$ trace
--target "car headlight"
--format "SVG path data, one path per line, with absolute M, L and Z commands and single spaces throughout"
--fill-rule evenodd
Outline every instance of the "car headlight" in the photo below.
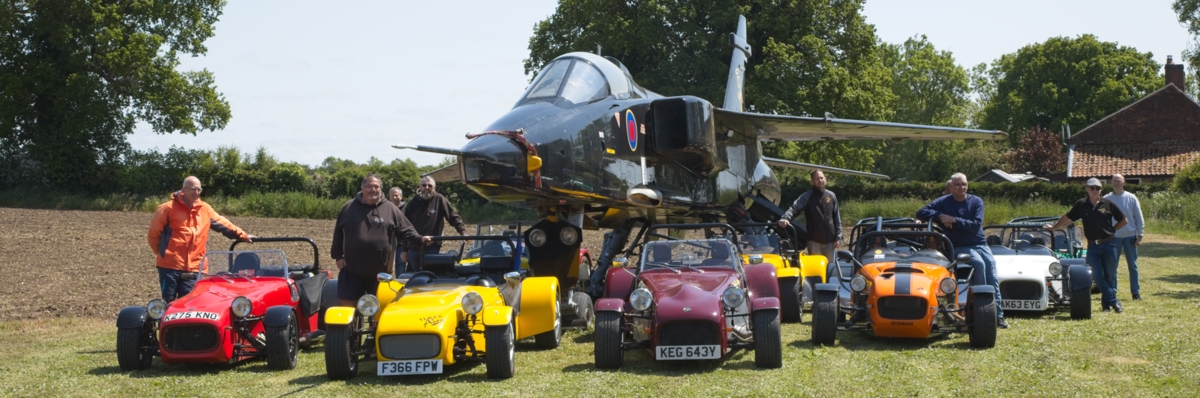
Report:
M 1059 262 L 1054 262 L 1049 265 L 1049 271 L 1052 276 L 1056 277 L 1062 274 L 1062 266 Z
M 957 290 L 957 282 L 952 278 L 944 278 L 940 283 L 940 289 L 943 294 L 948 295 L 955 294 Z
M 862 292 L 866 287 L 867 283 L 866 278 L 861 275 L 855 275 L 850 282 L 850 286 L 853 291 L 858 292 Z
M 742 289 L 735 286 L 730 286 L 725 289 L 721 296 L 723 304 L 728 308 L 736 308 L 742 304 L 745 298 Z
M 644 311 L 649 308 L 653 301 L 653 295 L 647 288 L 638 288 L 633 291 L 630 296 L 630 300 L 631 304 L 636 311 Z
M 239 296 L 233 300 L 231 306 L 231 311 L 235 317 L 243 318 L 251 314 L 252 310 L 252 305 L 251 301 L 247 298 L 243 296 Z
M 761 255 L 755 254 L 757 255 L 753 255 L 749 256 L 749 263 L 752 264 L 759 264 L 763 262 L 763 256 Z
M 469 292 L 464 295 L 461 301 L 461 305 L 463 309 L 467 314 L 474 315 L 481 311 L 483 307 L 483 301 L 481 296 L 475 292 Z
M 369 294 L 365 294 L 357 300 L 356 308 L 358 312 L 365 316 L 369 317 L 375 315 L 379 309 L 379 300 L 375 295 Z
M 153 319 L 157 320 L 162 318 L 164 314 L 167 307 L 166 303 L 163 299 L 159 298 L 155 298 L 150 301 L 146 306 L 148 315 Z
M 529 243 L 535 247 L 539 247 L 543 246 L 546 242 L 547 237 L 545 232 L 540 229 L 535 229 L 530 231 L 529 238 Z
M 569 246 L 575 244 L 578 240 L 579 236 L 576 230 L 572 228 L 563 228 L 560 233 L 560 239 L 563 244 Z

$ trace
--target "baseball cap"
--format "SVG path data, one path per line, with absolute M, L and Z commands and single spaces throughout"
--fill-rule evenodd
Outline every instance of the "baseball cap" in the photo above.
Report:
M 1091 186 L 1102 187 L 1102 183 L 1096 178 L 1089 178 L 1086 182 L 1086 186 Z

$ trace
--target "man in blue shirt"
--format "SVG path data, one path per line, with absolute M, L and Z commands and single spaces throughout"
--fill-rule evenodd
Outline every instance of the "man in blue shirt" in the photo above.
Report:
M 995 297 L 996 303 L 1002 302 L 996 270 L 996 263 L 982 230 L 984 214 L 984 205 L 982 199 L 977 196 L 967 194 L 968 186 L 965 174 L 957 173 L 951 177 L 949 187 L 950 195 L 942 196 L 920 209 L 915 216 L 918 220 L 938 223 L 942 225 L 945 234 L 954 246 L 956 255 L 966 253 L 971 256 L 970 264 L 975 268 L 972 284 L 987 284 L 992 286 L 996 293 Z M 1009 328 L 1003 316 L 1003 310 L 997 304 L 997 327 Z

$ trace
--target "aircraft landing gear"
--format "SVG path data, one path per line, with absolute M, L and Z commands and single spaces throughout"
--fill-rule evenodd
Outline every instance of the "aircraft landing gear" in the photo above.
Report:
M 615 257 L 624 250 L 629 242 L 630 234 L 635 224 L 640 223 L 642 227 L 639 236 L 643 233 L 648 225 L 643 219 L 629 219 L 620 228 L 614 228 L 610 233 L 605 233 L 603 245 L 600 255 L 598 258 L 596 270 L 591 275 L 590 282 L 588 285 L 588 293 L 595 301 L 603 297 L 605 279 L 608 271 L 612 264 Z

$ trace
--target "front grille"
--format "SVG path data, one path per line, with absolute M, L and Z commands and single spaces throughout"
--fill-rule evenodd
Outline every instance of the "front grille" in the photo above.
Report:
M 1042 296 L 1042 283 L 1034 281 L 1011 281 L 1009 282 L 1004 282 L 1000 284 L 1000 298 L 1007 300 L 1040 300 Z
M 673 346 L 674 345 L 716 345 L 721 343 L 721 334 L 720 330 L 716 324 L 708 321 L 682 321 L 663 324 L 658 327 L 658 331 L 659 345 Z
M 435 334 L 403 334 L 399 335 L 387 335 L 379 337 L 378 343 L 380 352 L 385 358 L 394 360 L 423 359 L 436 357 L 441 352 L 441 338 Z
M 910 320 L 923 319 L 927 313 L 927 303 L 926 299 L 922 297 L 906 296 L 900 296 L 896 297 L 886 297 L 878 299 L 878 310 L 879 316 L 886 319 L 903 320 Z
M 163 344 L 166 350 L 174 352 L 190 352 L 211 350 L 217 346 L 219 335 L 218 331 L 214 328 L 210 326 L 196 325 L 182 325 L 166 328 L 164 332 Z

